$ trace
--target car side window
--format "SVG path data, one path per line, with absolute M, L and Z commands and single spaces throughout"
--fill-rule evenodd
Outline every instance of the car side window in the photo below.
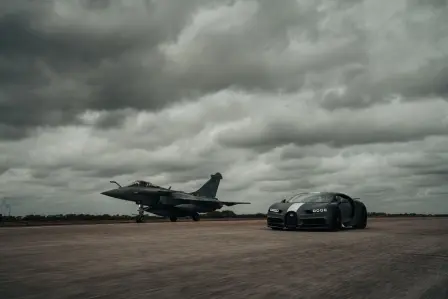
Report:
M 343 203 L 347 201 L 342 197 L 338 195 L 336 195 L 335 198 L 335 202 L 339 203 Z
M 343 203 L 348 203 L 348 200 L 346 198 L 342 197 L 340 197 L 340 202 Z

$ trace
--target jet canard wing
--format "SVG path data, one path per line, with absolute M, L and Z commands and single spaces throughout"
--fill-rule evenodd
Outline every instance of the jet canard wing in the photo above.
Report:
M 154 194 L 163 195 L 169 195 L 175 192 L 175 191 L 169 189 L 161 188 L 154 188 L 148 187 L 150 188 L 141 188 L 133 192 L 134 194 L 149 195 L 156 195 Z

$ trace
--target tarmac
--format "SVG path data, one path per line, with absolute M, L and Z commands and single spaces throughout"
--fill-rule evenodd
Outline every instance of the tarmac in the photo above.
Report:
M 165 223 L 143 223 L 0 228 L 0 299 L 28 298 L 62 299 L 67 298 L 180 298 L 326 298 L 376 298 L 381 299 L 404 298 L 418 298 L 437 299 L 448 298 L 448 218 L 370 218 L 366 230 L 347 230 L 338 232 L 316 231 L 271 231 L 263 220 L 234 221 L 216 222 L 212 221 Z

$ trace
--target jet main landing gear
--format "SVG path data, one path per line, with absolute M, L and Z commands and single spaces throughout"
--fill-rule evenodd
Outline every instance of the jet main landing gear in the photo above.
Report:
M 199 221 L 200 219 L 200 215 L 198 213 L 194 213 L 192 216 L 192 219 L 195 221 Z
M 195 213 L 191 215 L 191 218 L 195 221 L 199 221 L 200 219 L 200 215 L 197 213 Z M 169 218 L 171 222 L 176 222 L 178 218 L 176 217 L 178 216 L 170 216 Z

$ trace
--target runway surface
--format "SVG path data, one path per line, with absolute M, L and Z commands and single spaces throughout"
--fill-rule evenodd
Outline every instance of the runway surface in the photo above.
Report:
M 199 222 L 56 226 L 41 227 L 0 228 L 0 299 L 29 298 L 109 298 L 301 298 L 426 298 L 431 299 L 448 298 L 448 218 L 404 218 L 400 219 L 369 219 L 368 229 L 336 232 L 272 231 L 265 227 L 265 221 Z

